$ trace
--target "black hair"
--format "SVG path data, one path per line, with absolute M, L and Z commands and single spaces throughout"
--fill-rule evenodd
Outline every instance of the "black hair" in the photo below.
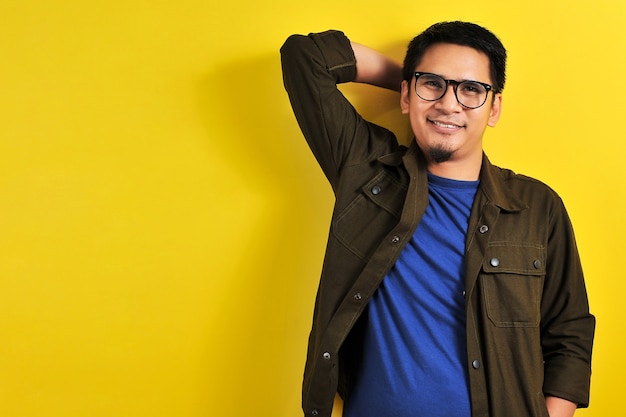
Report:
M 409 44 L 403 67 L 403 79 L 410 84 L 414 75 L 415 70 L 427 49 L 434 44 L 444 43 L 467 46 L 484 53 L 490 59 L 490 73 L 492 80 L 494 93 L 500 93 L 504 87 L 506 77 L 505 73 L 506 67 L 506 51 L 500 40 L 490 31 L 474 23 L 455 21 L 436 23 L 414 38 Z

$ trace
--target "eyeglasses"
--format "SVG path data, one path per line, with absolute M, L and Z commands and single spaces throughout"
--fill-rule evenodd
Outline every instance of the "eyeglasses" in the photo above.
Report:
M 436 101 L 444 97 L 448 89 L 448 85 L 452 85 L 454 90 L 455 96 L 459 104 L 468 109 L 475 109 L 481 107 L 486 101 L 489 91 L 493 90 L 492 86 L 488 84 L 476 81 L 467 80 L 463 81 L 447 80 L 437 74 L 422 72 L 415 72 L 415 93 L 422 99 L 426 101 Z

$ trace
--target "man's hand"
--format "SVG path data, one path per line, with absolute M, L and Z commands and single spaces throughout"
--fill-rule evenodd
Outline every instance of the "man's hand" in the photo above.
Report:
M 546 406 L 548 410 L 550 417 L 573 417 L 577 407 L 575 403 L 569 401 L 561 398 L 548 396 L 546 399 Z

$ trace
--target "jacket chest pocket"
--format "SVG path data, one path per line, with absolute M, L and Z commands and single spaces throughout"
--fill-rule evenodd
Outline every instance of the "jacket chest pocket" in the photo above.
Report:
M 538 327 L 540 320 L 540 306 L 543 283 L 545 276 L 545 246 L 536 244 L 512 242 L 492 242 L 487 249 L 483 262 L 481 277 L 485 307 L 489 319 L 496 327 Z
M 392 228 L 396 226 L 400 218 L 408 187 L 403 184 L 393 175 L 386 171 L 382 171 L 360 188 L 360 192 L 352 202 L 335 217 L 333 224 L 332 233 L 343 245 L 360 258 L 367 260 Z

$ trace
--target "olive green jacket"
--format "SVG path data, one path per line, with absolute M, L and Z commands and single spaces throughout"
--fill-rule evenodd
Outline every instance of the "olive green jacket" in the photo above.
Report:
M 466 240 L 465 293 L 467 321 L 467 353 L 472 416 L 511 417 L 548 416 L 544 396 L 549 395 L 565 398 L 583 407 L 588 405 L 592 346 L 595 318 L 590 314 L 583 276 L 572 228 L 562 201 L 557 194 L 541 182 L 492 165 L 485 155 L 482 166 L 479 187 L 471 212 Z M 428 196 L 425 163 L 415 143 L 409 148 L 399 146 L 393 132 L 363 120 L 337 88 L 337 84 L 355 80 L 355 58 L 348 39 L 341 32 L 331 31 L 306 36 L 292 35 L 281 48 L 284 82 L 295 114 L 305 138 L 332 186 L 336 199 L 325 259 L 316 302 L 303 383 L 303 409 L 307 416 L 330 416 L 335 392 L 343 394 L 350 379 L 345 365 L 350 356 L 347 340 L 366 307 L 367 303 L 412 236 L 426 208 Z

